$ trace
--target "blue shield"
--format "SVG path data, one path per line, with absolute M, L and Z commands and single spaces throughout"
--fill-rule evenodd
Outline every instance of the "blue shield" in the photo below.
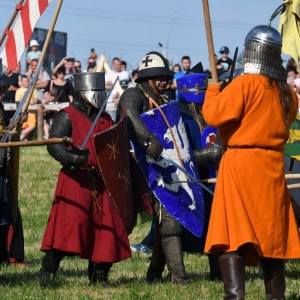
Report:
M 162 157 L 160 157 L 157 161 L 147 156 L 145 148 L 136 141 L 132 140 L 133 149 L 140 166 L 149 186 L 157 198 L 167 211 L 181 224 L 191 232 L 198 237 L 202 235 L 204 216 L 204 212 L 203 193 L 201 187 L 196 183 L 191 183 L 183 182 L 173 183 L 173 181 L 187 181 L 186 175 Z M 164 148 L 162 155 L 168 158 L 181 166 L 181 162 L 188 173 L 199 179 L 199 175 L 194 158 L 181 117 L 177 100 L 164 105 L 161 108 L 168 121 L 173 132 L 178 146 L 181 158 L 178 157 L 170 130 L 159 111 L 155 109 L 141 115 L 141 117 L 150 131 L 155 134 L 162 144 Z

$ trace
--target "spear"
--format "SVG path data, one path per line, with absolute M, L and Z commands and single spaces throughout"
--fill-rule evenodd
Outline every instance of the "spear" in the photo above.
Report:
M 21 9 L 23 2 L 26 0 L 20 0 L 19 4 L 16 5 L 16 8 L 6 28 L 5 29 L 3 34 L 0 40 L 0 48 L 6 36 L 6 32 L 9 30 L 13 23 L 17 15 L 20 10 L 20 7 Z

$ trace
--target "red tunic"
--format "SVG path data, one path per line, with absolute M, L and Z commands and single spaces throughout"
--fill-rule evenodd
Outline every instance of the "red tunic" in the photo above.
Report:
M 131 257 L 130 247 L 126 228 L 104 185 L 101 175 L 99 173 L 89 178 L 89 171 L 83 170 L 70 170 L 69 168 L 63 167 L 60 171 L 52 207 L 41 247 L 42 251 L 57 249 L 62 251 L 76 254 L 83 258 L 91 260 L 96 263 L 103 262 L 110 262 L 115 263 L 127 258 Z M 92 122 L 73 106 L 69 106 L 63 110 L 68 113 L 72 124 L 72 138 L 75 145 L 81 145 L 91 126 Z M 110 116 L 106 113 L 102 113 L 101 117 L 94 129 L 92 135 L 106 130 L 112 126 L 112 122 Z M 93 138 L 90 138 L 86 146 L 90 151 L 86 167 L 97 166 L 97 157 L 94 145 Z M 93 193 L 93 184 L 96 188 L 97 194 Z

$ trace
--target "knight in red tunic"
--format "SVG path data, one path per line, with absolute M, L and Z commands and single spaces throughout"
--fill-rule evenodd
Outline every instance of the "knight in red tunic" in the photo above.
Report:
M 46 286 L 52 282 L 59 267 L 60 261 L 67 255 L 77 255 L 82 258 L 89 260 L 88 274 L 91 282 L 107 283 L 107 277 L 112 264 L 131 257 L 128 235 L 125 225 L 107 191 L 97 163 L 97 156 L 94 142 L 91 137 L 85 146 L 89 151 L 89 155 L 74 152 L 63 145 L 48 146 L 49 154 L 63 165 L 59 173 L 57 185 L 51 210 L 41 247 L 41 251 L 46 252 L 38 277 L 38 281 L 41 286 Z M 106 96 L 105 88 L 104 73 L 82 73 L 74 75 L 74 83 L 75 97 L 70 106 L 60 111 L 55 115 L 49 138 L 69 136 L 73 139 L 75 145 L 81 146 Z M 111 117 L 103 111 L 93 131 L 92 136 L 108 129 L 113 125 Z

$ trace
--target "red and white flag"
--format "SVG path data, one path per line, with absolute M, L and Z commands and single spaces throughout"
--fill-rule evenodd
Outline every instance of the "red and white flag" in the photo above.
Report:
M 13 70 L 15 69 L 29 41 L 32 34 L 34 28 L 39 18 L 43 13 L 52 0 L 27 0 L 25 4 L 22 6 L 18 4 L 15 8 L 21 11 L 14 25 L 13 29 L 5 32 L 8 37 L 3 50 L 0 56 L 4 65 Z

